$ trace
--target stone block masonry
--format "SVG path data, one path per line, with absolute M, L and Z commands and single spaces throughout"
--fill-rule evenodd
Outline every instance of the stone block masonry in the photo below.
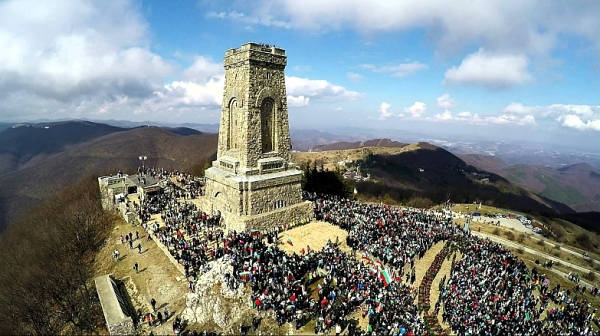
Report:
M 204 212 L 219 212 L 223 218 L 228 230 L 267 229 L 311 220 L 314 216 L 312 206 L 302 201 L 301 181 L 302 173 L 295 164 L 289 162 L 291 146 L 288 120 L 284 70 L 288 60 L 283 49 L 256 43 L 247 43 L 238 48 L 227 50 L 224 58 L 225 76 L 225 83 L 219 132 L 217 159 L 205 173 L 206 179 L 206 190 L 202 203 Z

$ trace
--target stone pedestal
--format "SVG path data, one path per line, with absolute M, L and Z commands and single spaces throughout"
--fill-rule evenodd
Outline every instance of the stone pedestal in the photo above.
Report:
M 255 229 L 264 230 L 269 228 L 287 226 L 310 221 L 314 218 L 313 204 L 302 200 L 301 182 L 302 172 L 294 168 L 272 173 L 246 176 L 236 175 L 216 167 L 212 167 L 206 171 L 206 189 L 202 204 L 205 211 L 212 213 L 219 212 L 224 219 L 227 230 L 244 230 Z

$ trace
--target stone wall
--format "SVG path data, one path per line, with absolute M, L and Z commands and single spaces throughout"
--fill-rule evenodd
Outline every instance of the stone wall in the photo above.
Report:
M 296 182 L 281 183 L 258 189 L 252 189 L 249 191 L 250 207 L 249 215 L 256 215 L 275 210 L 281 207 L 283 207 L 278 204 L 283 203 L 283 206 L 290 206 L 298 203 L 302 201 L 301 186 L 300 181 L 294 181 Z
M 288 228 L 297 225 L 307 223 L 314 219 L 314 213 L 313 206 L 311 202 L 306 201 L 289 206 L 259 215 L 241 217 L 237 222 L 230 224 L 226 222 L 228 230 L 246 230 L 255 229 L 263 231 L 273 228 Z
M 125 293 L 120 293 L 119 288 L 113 280 L 110 275 L 104 275 L 95 278 L 96 289 L 100 300 L 108 330 L 110 335 L 129 335 L 134 334 L 135 330 L 133 321 L 127 310 L 127 299 Z
M 207 181 L 205 188 L 205 198 L 210 199 L 210 201 L 206 203 L 207 207 L 203 210 L 208 213 L 212 213 L 218 210 L 225 218 L 227 214 L 241 215 L 241 187 L 239 182 L 230 178 L 226 178 L 217 168 L 214 167 L 207 170 L 205 174 Z

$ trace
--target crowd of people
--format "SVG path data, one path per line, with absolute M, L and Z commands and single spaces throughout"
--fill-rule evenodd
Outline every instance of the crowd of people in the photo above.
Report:
M 456 334 L 512 334 L 535 335 L 552 334 L 595 335 L 589 324 L 596 313 L 579 293 L 561 289 L 558 285 L 550 290 L 550 281 L 535 269 L 529 270 L 522 261 L 501 245 L 470 235 L 452 223 L 452 218 L 439 212 L 422 209 L 402 209 L 381 204 L 369 204 L 335 196 L 305 193 L 304 198 L 313 201 L 316 219 L 326 221 L 349 232 L 346 242 L 352 253 L 342 252 L 339 242 L 330 242 L 318 252 L 307 247 L 301 254 L 286 254 L 278 245 L 278 228 L 267 232 L 232 232 L 224 236 L 221 217 L 204 213 L 193 204 L 179 199 L 201 195 L 201 188 L 194 192 L 193 179 L 176 173 L 178 183 L 164 193 L 155 195 L 135 206 L 147 230 L 168 248 L 173 257 L 184 266 L 192 290 L 199 275 L 208 261 L 225 256 L 233 264 L 234 273 L 226 275 L 228 287 L 247 285 L 252 291 L 251 302 L 257 310 L 270 312 L 280 325 L 289 322 L 300 328 L 313 320 L 316 334 L 329 330 L 346 330 L 351 333 L 359 331 L 352 318 L 359 314 L 368 321 L 367 332 L 385 335 L 416 335 L 424 333 L 424 321 L 415 304 L 417 292 L 411 285 L 415 282 L 415 262 L 437 242 L 451 240 L 458 245 L 463 257 L 452 263 L 451 274 L 443 279 L 439 287 L 441 293 L 435 309 L 443 308 L 443 319 Z M 163 225 L 151 219 L 152 214 L 160 214 Z M 551 301 L 559 308 L 547 309 Z M 192 186 L 189 190 L 181 189 L 182 184 Z M 172 173 L 160 172 L 172 178 Z
M 528 335 L 596 335 L 590 324 L 594 312 L 589 304 L 580 296 L 570 297 L 570 291 L 560 291 L 560 284 L 549 291 L 550 281 L 535 268 L 530 271 L 522 260 L 512 254 L 508 249 L 497 243 L 465 234 L 459 242 L 463 255 L 461 259 L 453 264 L 448 282 L 440 297 L 444 307 L 443 320 L 451 326 L 452 330 L 459 334 L 480 335 L 505 335 L 509 334 Z M 551 301 L 560 306 L 560 310 L 550 309 L 547 313 L 547 318 L 540 319 Z M 536 288 L 540 294 L 535 294 Z
M 269 240 L 276 241 L 277 237 L 265 240 L 261 235 L 253 235 L 247 232 L 233 233 L 226 238 L 226 252 L 231 258 L 234 268 L 234 276 L 239 279 L 248 283 L 252 289 L 252 301 L 257 310 L 273 310 L 280 325 L 286 322 L 292 322 L 298 328 L 315 319 L 314 332 L 318 334 L 332 328 L 342 330 L 357 331 L 356 324 L 348 318 L 357 311 L 369 320 L 369 329 L 379 334 L 421 334 L 422 322 L 413 303 L 414 297 L 408 287 L 401 282 L 392 282 L 384 285 L 384 281 L 379 275 L 379 271 L 361 262 L 340 250 L 338 245 L 331 241 L 320 251 L 311 250 L 301 255 L 294 254 L 288 255 L 275 244 L 268 244 Z
M 193 202 L 180 202 L 182 189 L 172 184 L 171 187 L 163 192 L 152 196 L 145 200 L 141 201 L 139 206 L 136 205 L 139 215 L 142 220 L 144 228 L 169 250 L 170 254 L 184 267 L 186 277 L 190 278 L 190 288 L 194 287 L 194 279 L 197 279 L 198 273 L 207 262 L 223 256 L 224 251 L 222 247 L 223 235 L 223 229 L 220 215 L 211 215 L 199 210 Z M 151 217 L 158 213 L 161 219 L 160 223 Z

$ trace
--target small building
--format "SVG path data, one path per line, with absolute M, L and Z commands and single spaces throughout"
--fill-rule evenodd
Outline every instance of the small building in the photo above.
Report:
M 104 209 L 111 209 L 122 208 L 118 205 L 125 202 L 125 198 L 129 195 L 136 194 L 140 200 L 144 200 L 153 195 L 163 192 L 166 186 L 166 182 L 146 174 L 144 175 L 130 175 L 119 173 L 115 175 L 98 177 L 98 181 L 102 200 L 102 205 Z

